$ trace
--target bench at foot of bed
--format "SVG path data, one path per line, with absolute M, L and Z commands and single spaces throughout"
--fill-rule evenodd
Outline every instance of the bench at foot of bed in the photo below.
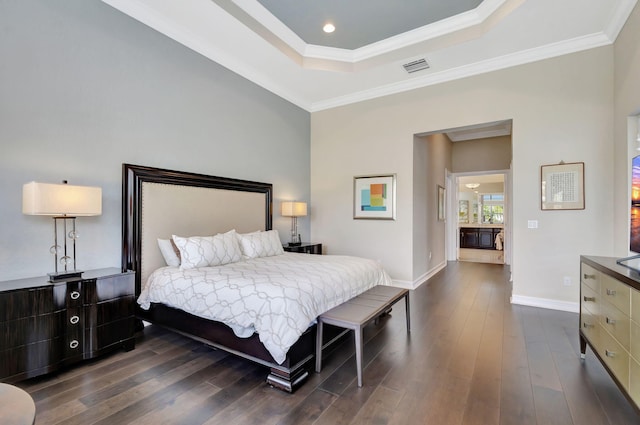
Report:
M 316 372 L 321 372 L 323 330 L 324 324 L 329 324 L 347 329 L 353 329 L 355 334 L 358 387 L 362 387 L 362 370 L 363 338 L 362 331 L 365 326 L 390 310 L 395 303 L 404 298 L 406 305 L 406 318 L 407 332 L 410 332 L 410 319 L 409 290 L 388 286 L 375 286 L 362 294 L 332 309 L 318 317 L 316 351 Z

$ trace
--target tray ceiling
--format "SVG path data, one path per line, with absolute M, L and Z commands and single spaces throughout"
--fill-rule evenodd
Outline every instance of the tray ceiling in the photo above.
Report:
M 590 0 L 587 8 L 583 0 L 405 0 L 402 7 L 387 8 L 397 3 L 380 0 L 180 0 L 101 0 L 106 3 L 291 102 L 311 112 L 365 100 L 601 46 L 612 44 L 638 0 Z M 329 19 L 335 21 L 336 31 L 328 37 L 317 26 Z M 419 61 L 421 70 L 408 73 L 404 66 Z

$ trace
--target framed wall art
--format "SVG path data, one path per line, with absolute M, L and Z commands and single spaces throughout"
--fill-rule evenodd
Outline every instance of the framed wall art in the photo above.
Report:
M 438 221 L 445 221 L 446 216 L 445 203 L 445 188 L 439 185 L 437 187 L 438 192 L 437 205 L 437 213 Z
M 541 210 L 577 210 L 585 208 L 584 189 L 584 162 L 568 163 L 561 162 L 559 164 L 547 165 L 541 166 Z
M 396 201 L 396 174 L 386 174 L 388 175 L 354 176 L 354 219 L 372 219 L 395 220 L 396 209 L 395 205 Z
M 469 223 L 469 201 L 467 200 L 459 200 L 458 218 L 458 222 L 461 223 Z

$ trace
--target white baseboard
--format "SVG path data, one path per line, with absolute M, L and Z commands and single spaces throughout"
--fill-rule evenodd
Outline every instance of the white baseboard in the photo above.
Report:
M 571 302 L 549 299 L 532 297 L 516 295 L 512 295 L 511 299 L 511 303 L 521 305 L 536 307 L 569 312 L 578 313 L 579 311 L 579 303 L 575 302 Z
M 446 267 L 446 260 L 432 269 L 413 281 L 399 280 L 393 280 L 393 285 L 398 287 L 412 290 L 417 288 L 437 273 Z

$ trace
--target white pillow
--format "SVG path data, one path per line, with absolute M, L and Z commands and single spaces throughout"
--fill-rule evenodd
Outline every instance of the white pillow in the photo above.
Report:
M 169 266 L 176 267 L 180 266 L 181 260 L 180 262 L 179 251 L 175 245 L 172 240 L 166 239 L 157 239 L 158 245 L 166 264 Z
M 181 262 L 180 269 L 187 269 L 220 265 L 236 262 L 242 258 L 242 253 L 238 243 L 237 235 L 235 231 L 231 231 L 226 233 L 213 236 L 197 236 L 185 238 L 173 235 L 173 240 L 180 252 Z
M 283 247 L 277 230 L 269 230 L 269 231 L 246 234 L 238 234 L 238 237 L 243 254 L 249 258 L 265 257 L 270 256 L 280 255 L 284 253 Z

